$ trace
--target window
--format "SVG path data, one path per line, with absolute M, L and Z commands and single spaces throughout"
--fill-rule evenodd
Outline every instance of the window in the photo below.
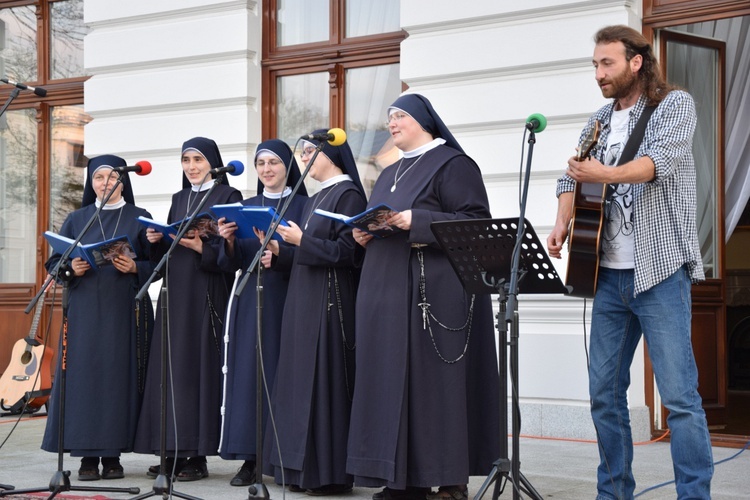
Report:
M 83 110 L 83 83 L 86 78 L 83 66 L 83 38 L 88 31 L 83 22 L 83 0 L 58 0 L 0 1 L 0 75 L 10 80 L 44 88 L 47 96 L 17 89 L 9 84 L 0 84 L 0 101 L 8 107 L 0 118 L 0 285 L 12 283 L 34 284 L 44 276 L 38 257 L 39 235 L 46 229 L 58 229 L 67 214 L 80 204 L 86 159 L 83 155 L 83 126 L 90 120 Z M 19 288 L 0 288 L 0 307 Z M 47 255 L 45 246 L 42 257 Z
M 403 91 L 399 76 L 400 42 L 406 37 L 400 28 L 399 0 L 385 0 L 378 2 L 366 0 L 272 0 L 264 3 L 263 88 L 263 134 L 265 138 L 278 137 L 293 147 L 300 136 L 318 128 L 340 127 L 345 130 L 360 170 L 360 175 L 368 195 L 380 171 L 391 162 L 394 155 L 389 133 L 384 123 L 388 106 Z

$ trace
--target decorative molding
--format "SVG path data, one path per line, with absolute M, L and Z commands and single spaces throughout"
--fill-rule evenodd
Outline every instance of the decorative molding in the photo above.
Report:
M 241 50 L 237 51 L 230 51 L 218 53 L 210 53 L 199 55 L 195 55 L 165 59 L 158 59 L 147 61 L 139 61 L 135 60 L 124 64 L 91 66 L 86 66 L 86 71 L 90 74 L 102 75 L 126 73 L 142 73 L 157 69 L 160 70 L 190 66 L 198 66 L 202 64 L 211 65 L 215 65 L 223 62 L 234 61 L 252 61 L 257 63 L 258 52 L 250 50 Z
M 100 21 L 87 21 L 86 23 L 91 29 L 112 28 L 120 28 L 124 26 L 138 25 L 142 27 L 148 25 L 162 25 L 166 21 L 173 22 L 179 18 L 189 18 L 207 14 L 213 15 L 226 12 L 231 12 L 243 9 L 247 10 L 259 15 L 258 8 L 258 1 L 254 0 L 234 0 L 221 3 L 209 4 L 187 8 L 177 8 L 161 11 L 122 17 Z M 175 2 L 174 5 L 179 5 L 179 2 Z
M 585 57 L 577 58 L 562 60 L 543 61 L 536 63 L 499 68 L 495 67 L 481 70 L 462 72 L 453 72 L 445 74 L 435 74 L 424 77 L 408 78 L 403 80 L 411 86 L 419 86 L 420 88 L 441 87 L 462 82 L 478 83 L 478 81 L 501 81 L 521 78 L 528 79 L 535 77 L 547 77 L 555 73 L 569 73 L 584 69 L 591 73 L 591 57 Z
M 174 114 L 178 115 L 184 111 L 191 111 L 203 109 L 208 109 L 215 111 L 221 108 L 231 108 L 239 106 L 246 107 L 254 107 L 257 101 L 255 97 L 244 96 L 239 98 L 219 99 L 210 99 L 198 101 L 188 101 L 171 103 L 167 106 L 163 103 L 140 107 L 136 106 L 107 110 L 87 111 L 94 119 L 132 117 L 139 115 L 167 115 Z
M 593 12 L 618 8 L 634 8 L 636 3 L 632 0 L 589 0 L 562 5 L 547 6 L 531 9 L 510 11 L 494 15 L 460 19 L 452 19 L 448 21 L 415 25 L 402 25 L 402 28 L 408 32 L 410 36 L 418 36 L 435 32 L 446 33 L 496 25 L 516 24 L 529 22 L 530 24 L 537 23 L 544 18 L 564 17 L 577 15 L 583 12 L 589 14 Z

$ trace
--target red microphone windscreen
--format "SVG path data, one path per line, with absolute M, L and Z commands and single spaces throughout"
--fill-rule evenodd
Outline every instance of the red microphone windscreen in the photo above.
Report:
M 152 170 L 152 165 L 147 161 L 140 161 L 135 164 L 140 167 L 141 167 L 141 170 L 136 172 L 138 176 L 139 175 L 144 176 L 150 174 Z

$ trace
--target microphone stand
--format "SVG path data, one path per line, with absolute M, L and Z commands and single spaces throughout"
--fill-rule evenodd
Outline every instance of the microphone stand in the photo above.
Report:
M 19 96 L 20 90 L 20 89 L 16 87 L 14 87 L 11 92 L 8 98 L 1 109 L 0 110 L 0 116 L 2 116 L 5 112 L 14 99 Z
M 175 496 L 188 500 L 200 500 L 199 498 L 175 491 L 171 487 L 171 471 L 168 477 L 166 471 L 166 443 L 167 361 L 167 341 L 169 318 L 167 283 L 168 279 L 165 274 L 160 291 L 161 314 L 161 357 L 160 380 L 161 387 L 160 402 L 160 460 L 159 473 L 155 479 L 152 491 L 133 498 L 132 500 L 138 500 L 156 496 Z M 212 186 L 203 197 L 191 215 L 180 227 L 169 248 L 154 269 L 151 275 L 136 296 L 136 303 L 140 302 L 148 291 L 149 287 L 157 277 L 179 242 L 190 227 L 196 217 L 204 207 L 213 191 L 220 182 L 222 173 L 215 178 Z
M 262 362 L 262 316 L 263 288 L 261 278 L 263 267 L 260 260 L 276 230 L 277 226 L 287 212 L 295 195 L 304 181 L 317 156 L 322 149 L 323 141 L 315 149 L 314 153 L 298 181 L 287 198 L 277 215 L 276 219 L 271 224 L 252 262 L 247 268 L 243 277 L 236 288 L 235 293 L 237 297 L 242 293 L 253 270 L 257 268 L 256 303 L 256 460 L 255 471 L 256 483 L 248 487 L 248 500 L 269 499 L 269 494 L 262 477 L 263 431 L 263 378 L 264 374 Z
M 507 411 L 501 409 L 501 454 L 501 459 L 495 462 L 492 471 L 473 500 L 480 500 L 492 482 L 497 480 L 499 476 L 505 476 L 511 482 L 513 489 L 513 500 L 519 500 L 521 490 L 534 500 L 542 500 L 543 498 L 520 471 L 520 414 L 517 383 L 518 379 L 518 353 L 519 341 L 518 318 L 518 300 L 519 274 L 522 274 L 519 269 L 521 250 L 524 241 L 525 225 L 525 214 L 534 144 L 536 143 L 534 128 L 527 125 L 529 132 L 527 162 L 515 243 L 510 264 L 510 279 L 505 292 L 498 289 L 502 301 L 500 312 L 505 314 L 505 332 L 510 331 L 510 342 L 507 344 L 507 336 L 503 336 L 504 341 L 500 346 L 501 351 L 500 358 L 501 362 L 508 359 L 506 348 L 510 345 L 510 360 L 512 428 L 512 454 L 509 464 L 508 459 L 507 428 Z M 500 405 L 507 405 L 507 384 L 501 382 Z M 498 498 L 500 485 L 498 480 L 494 487 L 493 500 Z
M 61 336 L 62 354 L 58 359 L 61 364 L 60 378 L 54 382 L 60 384 L 58 407 L 58 468 L 50 481 L 48 488 L 43 487 L 18 490 L 0 491 L 0 498 L 7 494 L 18 494 L 45 491 L 53 492 L 48 498 L 53 499 L 58 493 L 66 491 L 88 491 L 121 492 L 137 494 L 141 490 L 137 487 L 122 488 L 110 487 L 95 487 L 71 486 L 69 477 L 70 471 L 63 471 L 64 445 L 64 432 L 67 362 L 68 314 L 69 298 L 69 283 L 76 276 L 69 264 L 69 257 L 98 217 L 117 187 L 122 184 L 122 176 L 118 175 L 117 181 L 111 190 L 105 194 L 100 205 L 73 242 L 62 255 L 56 266 L 25 310 L 27 314 L 33 309 L 52 279 L 57 278 L 63 282 L 62 305 L 62 321 Z

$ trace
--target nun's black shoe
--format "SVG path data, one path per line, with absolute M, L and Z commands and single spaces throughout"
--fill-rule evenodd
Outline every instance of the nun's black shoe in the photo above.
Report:
M 83 457 L 81 461 L 81 465 L 78 471 L 78 481 L 90 481 L 99 480 L 101 477 L 99 473 L 99 457 Z
M 111 465 L 103 466 L 101 475 L 102 479 L 117 479 L 124 478 L 124 468 L 119 464 Z
M 234 477 L 230 481 L 230 485 L 235 486 L 248 486 L 256 482 L 255 467 L 255 463 L 251 461 L 246 461 L 239 469 Z
M 339 495 L 348 493 L 352 491 L 352 485 L 348 484 L 329 484 L 317 488 L 307 489 L 306 491 L 307 495 L 314 496 L 324 496 Z
M 299 486 L 300 485 L 293 484 L 289 484 L 288 487 L 289 491 L 297 493 L 306 492 L 306 489 Z
M 78 481 L 90 481 L 99 480 L 101 477 L 99 473 L 98 467 L 94 468 L 81 467 L 78 472 Z
M 205 457 L 193 457 L 188 460 L 177 475 L 175 480 L 184 482 L 200 480 L 209 476 L 206 459 Z
M 165 457 L 165 474 L 170 475 L 174 467 L 175 461 L 174 457 Z M 160 464 L 148 467 L 147 476 L 151 478 L 155 478 L 159 475 L 160 469 Z M 182 458 L 177 459 L 177 467 L 174 474 L 178 474 L 184 466 L 188 459 Z

